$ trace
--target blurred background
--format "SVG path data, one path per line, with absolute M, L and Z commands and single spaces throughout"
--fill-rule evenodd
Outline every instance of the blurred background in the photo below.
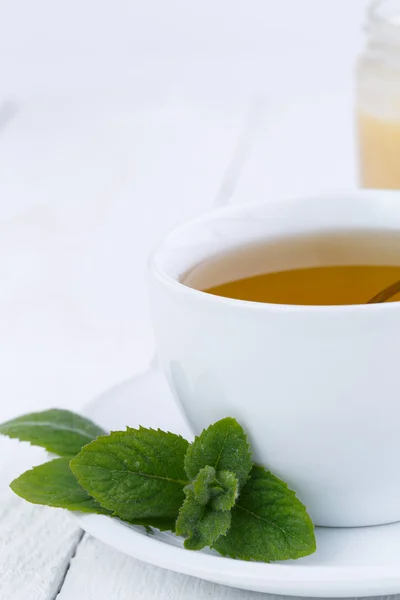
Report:
M 222 180 L 255 98 L 262 106 L 253 143 L 231 201 L 243 202 L 357 186 L 354 140 L 354 67 L 363 40 L 366 0 L 112 0 L 71 0 L 67 3 L 48 0 L 0 0 L 0 418 L 4 420 L 24 411 L 53 406 L 78 408 L 100 392 L 146 367 L 154 349 L 147 305 L 146 262 L 151 245 L 168 227 L 212 207 Z

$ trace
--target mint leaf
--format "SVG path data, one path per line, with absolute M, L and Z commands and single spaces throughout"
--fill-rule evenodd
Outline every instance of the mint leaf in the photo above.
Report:
M 143 428 L 133 429 L 128 427 L 125 432 L 113 432 L 109 435 L 100 437 L 83 448 L 79 454 L 71 461 L 70 466 L 82 487 L 104 507 L 120 518 L 129 522 L 158 526 L 156 522 L 162 523 L 172 529 L 184 499 L 183 487 L 188 484 L 184 468 L 184 458 L 189 443 L 180 436 L 162 431 Z
M 92 498 L 88 494 L 78 483 L 76 478 L 71 471 L 69 465 L 69 460 L 65 458 L 59 458 L 38 466 L 37 466 L 21 475 L 10 484 L 11 489 L 19 496 L 32 503 L 67 509 L 74 511 L 78 511 L 102 514 L 111 514 L 107 510 L 103 508 Z
M 184 543 L 185 549 L 198 550 L 207 546 L 211 546 L 221 535 L 225 535 L 229 528 L 231 521 L 231 514 L 230 510 L 235 503 L 238 493 L 238 480 L 233 473 L 226 471 L 217 472 L 212 466 L 206 466 L 200 470 L 194 482 L 188 485 L 184 489 L 186 496 L 185 500 L 179 512 L 175 530 L 177 534 L 187 538 Z
M 210 466 L 219 471 L 228 471 L 233 473 L 239 481 L 239 486 L 243 485 L 247 479 L 252 466 L 251 454 L 245 433 L 242 428 L 234 418 L 226 418 L 217 422 L 206 429 L 198 436 L 190 446 L 185 458 L 185 470 L 190 480 L 194 480 L 201 469 L 207 466 Z
M 232 509 L 237 499 L 239 492 L 239 484 L 238 480 L 234 474 L 228 471 L 220 471 L 217 475 L 217 480 L 223 490 L 223 492 L 216 495 L 211 501 L 211 507 L 215 510 L 219 510 L 226 511 Z
M 212 425 L 200 434 L 189 447 L 185 457 L 185 470 L 188 477 L 194 482 L 185 487 L 186 499 L 180 511 L 176 526 L 176 533 L 187 538 L 184 545 L 189 549 L 197 550 L 213 544 L 228 531 L 231 521 L 231 514 L 230 509 L 234 506 L 239 490 L 239 485 L 245 482 L 251 469 L 251 455 L 245 433 L 239 424 L 232 418 L 225 418 Z
M 207 466 L 200 470 L 196 478 L 191 487 L 194 493 L 194 497 L 199 504 L 204 505 L 210 502 L 210 507 L 216 510 L 229 510 L 234 506 L 238 493 L 238 480 L 233 473 L 226 471 L 217 472 L 213 467 Z
M 224 491 L 220 485 L 216 478 L 216 471 L 213 467 L 207 466 L 200 470 L 196 478 L 193 483 L 194 496 L 198 503 L 202 505 L 206 505 L 212 497 Z
M 225 535 L 229 528 L 231 521 L 231 515 L 230 511 L 216 511 L 207 506 L 201 505 L 195 498 L 193 490 L 188 487 L 186 490 L 186 498 L 179 512 L 175 530 L 177 534 L 187 538 L 184 543 L 184 548 L 192 550 L 199 550 L 207 546 L 211 546 L 221 535 Z
M 231 526 L 226 536 L 218 538 L 213 546 L 220 554 L 234 558 L 267 562 L 279 560 L 296 559 L 313 553 L 316 548 L 313 524 L 306 511 L 305 507 L 285 483 L 260 466 L 254 466 L 251 472 L 249 480 L 242 489 L 236 505 L 232 511 L 232 519 Z
M 106 432 L 89 420 L 67 410 L 51 409 L 41 412 L 27 414 L 7 422 L 0 424 L 0 434 L 23 441 L 27 441 L 34 445 L 43 447 L 48 451 L 63 457 L 73 457 L 80 451 L 83 446 Z

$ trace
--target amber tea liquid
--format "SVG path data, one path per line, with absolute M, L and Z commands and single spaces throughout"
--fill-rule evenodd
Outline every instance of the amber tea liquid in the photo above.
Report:
M 376 294 L 389 285 L 400 279 L 400 234 L 377 231 L 354 232 L 334 232 L 259 243 L 232 249 L 218 256 L 208 259 L 190 271 L 183 279 L 183 283 L 207 293 L 225 297 L 256 302 L 296 305 L 343 305 L 364 304 Z M 400 301 L 400 293 L 389 300 Z

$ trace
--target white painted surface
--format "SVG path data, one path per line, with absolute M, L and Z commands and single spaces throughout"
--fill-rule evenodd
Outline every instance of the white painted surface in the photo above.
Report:
M 318 189 L 351 185 L 354 181 L 351 84 L 353 59 L 360 42 L 359 31 L 365 0 L 341 1 L 253 0 L 245 5 L 239 0 L 191 2 L 74 0 L 58 4 L 48 0 L 3 0 L 0 4 L 0 102 L 14 100 L 19 113 L 7 124 L 0 118 L 0 417 L 1 421 L 25 411 L 60 405 L 78 410 L 93 396 L 144 367 L 154 351 L 146 295 L 146 256 L 152 243 L 166 228 L 211 206 L 243 119 L 243 110 L 254 90 L 264 90 L 269 105 L 267 123 L 239 183 L 235 201 L 314 191 Z M 256 595 L 229 590 L 141 565 L 87 538 L 66 572 L 80 533 L 63 513 L 26 505 L 8 491 L 9 480 L 44 456 L 34 449 L 0 438 L 0 600 L 54 600 L 64 577 L 61 600 L 123 600 L 131 598 L 235 598 L 254 599 Z
M 82 534 L 74 519 L 66 512 L 27 504 L 21 499 L 14 495 L 8 487 L 8 482 L 25 469 L 30 468 L 32 461 L 43 462 L 46 454 L 38 449 L 28 449 L 26 445 L 19 447 L 9 440 L 0 440 L 1 461 L 0 466 L 0 596 L 2 600 L 52 600 L 63 584 L 70 560 L 80 542 Z

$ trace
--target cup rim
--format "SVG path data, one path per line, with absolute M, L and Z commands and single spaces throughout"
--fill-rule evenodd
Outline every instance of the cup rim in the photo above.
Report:
M 396 198 L 400 208 L 400 190 L 356 190 L 352 190 L 315 194 L 308 196 L 293 197 L 268 201 L 251 202 L 243 204 L 230 205 L 219 208 L 215 208 L 183 222 L 169 229 L 153 246 L 148 258 L 148 270 L 153 277 L 172 292 L 186 295 L 190 298 L 213 305 L 224 305 L 232 309 L 265 311 L 269 312 L 304 313 L 368 313 L 372 312 L 376 313 L 398 310 L 400 306 L 400 302 L 389 302 L 369 304 L 334 305 L 312 305 L 280 304 L 237 299 L 211 294 L 186 285 L 167 273 L 158 264 L 156 258 L 158 254 L 162 252 L 163 247 L 168 240 L 178 233 L 197 224 L 208 223 L 222 215 L 234 215 L 249 210 L 291 202 L 335 200 L 348 196 L 354 199 L 369 198 L 380 200 L 384 198 Z

